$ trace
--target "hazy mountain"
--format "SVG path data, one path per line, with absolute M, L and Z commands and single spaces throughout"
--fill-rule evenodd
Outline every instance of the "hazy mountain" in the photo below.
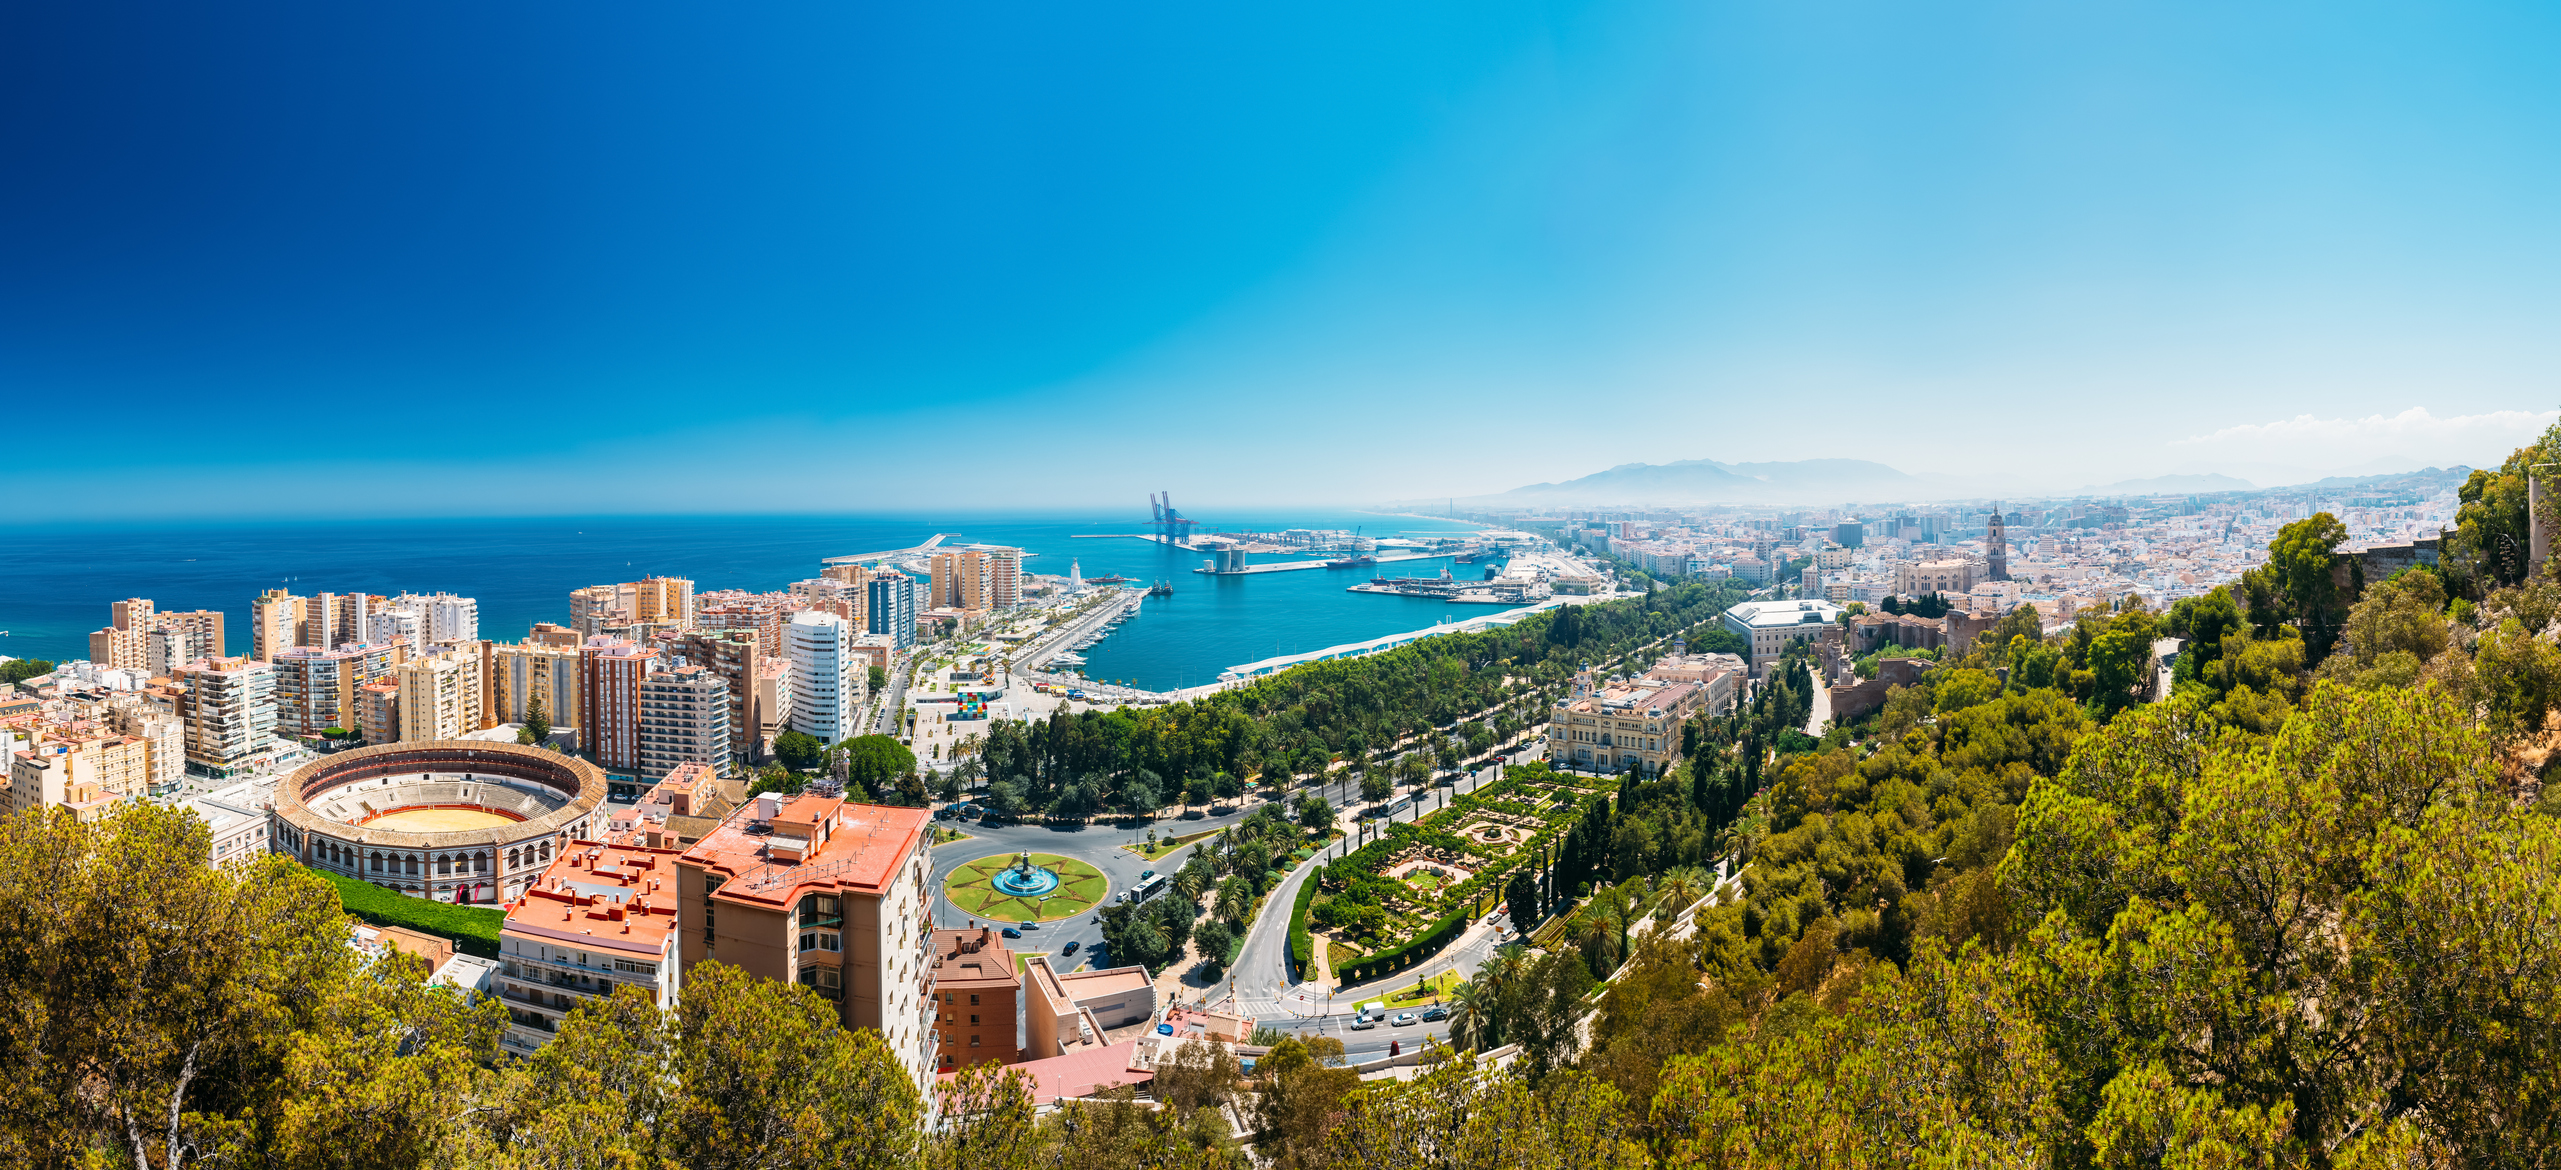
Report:
M 2179 474 L 2121 481 L 2112 484 L 2084 486 L 2078 494 L 2106 495 L 2189 494 L 2255 490 L 2257 485 L 2245 480 L 2221 474 Z
M 1490 498 L 1518 503 L 1558 505 L 1624 503 L 1781 503 L 1913 498 L 1930 493 L 1924 481 L 1883 464 L 1853 459 L 1819 459 L 1799 461 L 1728 464 L 1710 460 L 1685 460 L 1662 465 L 1627 464 L 1565 482 L 1528 485 Z

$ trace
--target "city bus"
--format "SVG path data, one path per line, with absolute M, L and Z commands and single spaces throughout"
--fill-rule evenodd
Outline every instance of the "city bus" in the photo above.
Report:
M 1156 874 L 1143 880 L 1133 888 L 1129 899 L 1133 904 L 1145 902 L 1168 887 L 1168 874 Z

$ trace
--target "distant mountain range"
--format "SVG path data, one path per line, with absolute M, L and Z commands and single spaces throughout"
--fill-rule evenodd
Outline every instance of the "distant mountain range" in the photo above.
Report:
M 1916 502 L 1936 499 L 2051 498 L 2084 495 L 2122 496 L 2262 491 L 2252 481 L 2218 473 L 2174 474 L 2059 490 L 2009 475 L 1910 474 L 1877 462 L 1842 458 L 1783 462 L 1729 463 L 1700 459 L 1660 464 L 1631 463 L 1560 483 L 1538 483 L 1469 501 L 1477 504 L 1563 507 L 1605 505 L 1794 504 L 1833 506 L 1848 503 Z M 2305 486 L 2332 488 L 2356 486 L 2430 490 L 2447 481 L 2459 483 L 2469 468 L 2429 468 L 2417 471 L 2323 479 Z
M 1561 505 L 1642 501 L 1668 503 L 1768 503 L 1866 499 L 1908 499 L 1936 493 L 1929 481 L 1876 462 L 1851 459 L 1817 459 L 1805 461 L 1727 464 L 1711 460 L 1685 460 L 1662 465 L 1627 464 L 1561 483 L 1543 483 L 1517 488 L 1492 498 L 1511 502 Z
M 2079 494 L 2148 494 L 2203 493 L 2255 490 L 2256 485 L 2246 480 L 2220 474 L 2182 474 L 2121 481 L 2106 485 L 2087 486 L 2079 489 Z

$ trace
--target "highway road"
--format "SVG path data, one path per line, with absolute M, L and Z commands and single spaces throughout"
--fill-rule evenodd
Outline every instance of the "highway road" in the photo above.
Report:
M 1231 977 L 1236 1008 L 1243 1013 L 1273 1023 L 1294 1018 L 1280 1005 L 1281 995 L 1292 986 L 1287 953 L 1288 919 L 1299 889 L 1319 867 L 1348 854 L 1366 840 L 1346 836 L 1296 867 L 1274 890 L 1250 930 Z M 1398 986 L 1455 964 L 1462 974 L 1470 974 L 1492 950 L 1496 940 L 1480 926 L 1420 972 L 1408 972 L 1397 981 Z M 1426 791 L 1422 800 L 1399 811 L 1393 819 L 1411 821 L 1442 806 L 1447 796 L 1436 798 L 1431 793 L 1464 794 L 1498 778 L 1497 770 L 1491 767 L 1458 777 L 1453 787 Z M 1352 1012 L 1352 1002 L 1338 995 L 1330 1011 L 1339 1016 Z M 1526 749 L 1507 758 L 1510 763 L 1539 758 L 1538 750 Z M 1394 989 L 1383 982 L 1361 989 L 1380 994 Z

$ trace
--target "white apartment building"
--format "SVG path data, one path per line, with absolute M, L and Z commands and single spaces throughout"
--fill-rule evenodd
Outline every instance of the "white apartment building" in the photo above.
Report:
M 408 609 L 382 609 L 365 615 L 364 642 L 405 647 L 405 656 L 415 657 L 424 655 L 426 642 L 425 632 L 426 624 L 418 613 Z
M 420 635 L 425 643 L 440 643 L 475 640 L 479 637 L 476 599 L 440 592 L 432 595 L 403 594 L 388 600 L 384 607 L 408 611 L 417 615 L 420 623 Z
M 272 664 L 246 658 L 202 659 L 180 668 L 178 677 L 188 688 L 185 715 L 187 726 L 186 752 L 189 768 L 222 777 L 265 759 L 274 747 L 276 675 Z
M 831 744 L 858 734 L 857 721 L 864 705 L 868 660 L 856 654 L 853 643 L 860 634 L 851 624 L 831 613 L 807 612 L 795 614 L 785 628 L 786 656 L 791 666 L 792 728 Z
M 737 765 L 731 739 L 732 721 L 728 687 L 719 673 L 702 666 L 685 666 L 649 675 L 640 681 L 638 743 L 641 776 L 663 777 L 686 763 L 710 764 L 723 778 L 736 775 Z

